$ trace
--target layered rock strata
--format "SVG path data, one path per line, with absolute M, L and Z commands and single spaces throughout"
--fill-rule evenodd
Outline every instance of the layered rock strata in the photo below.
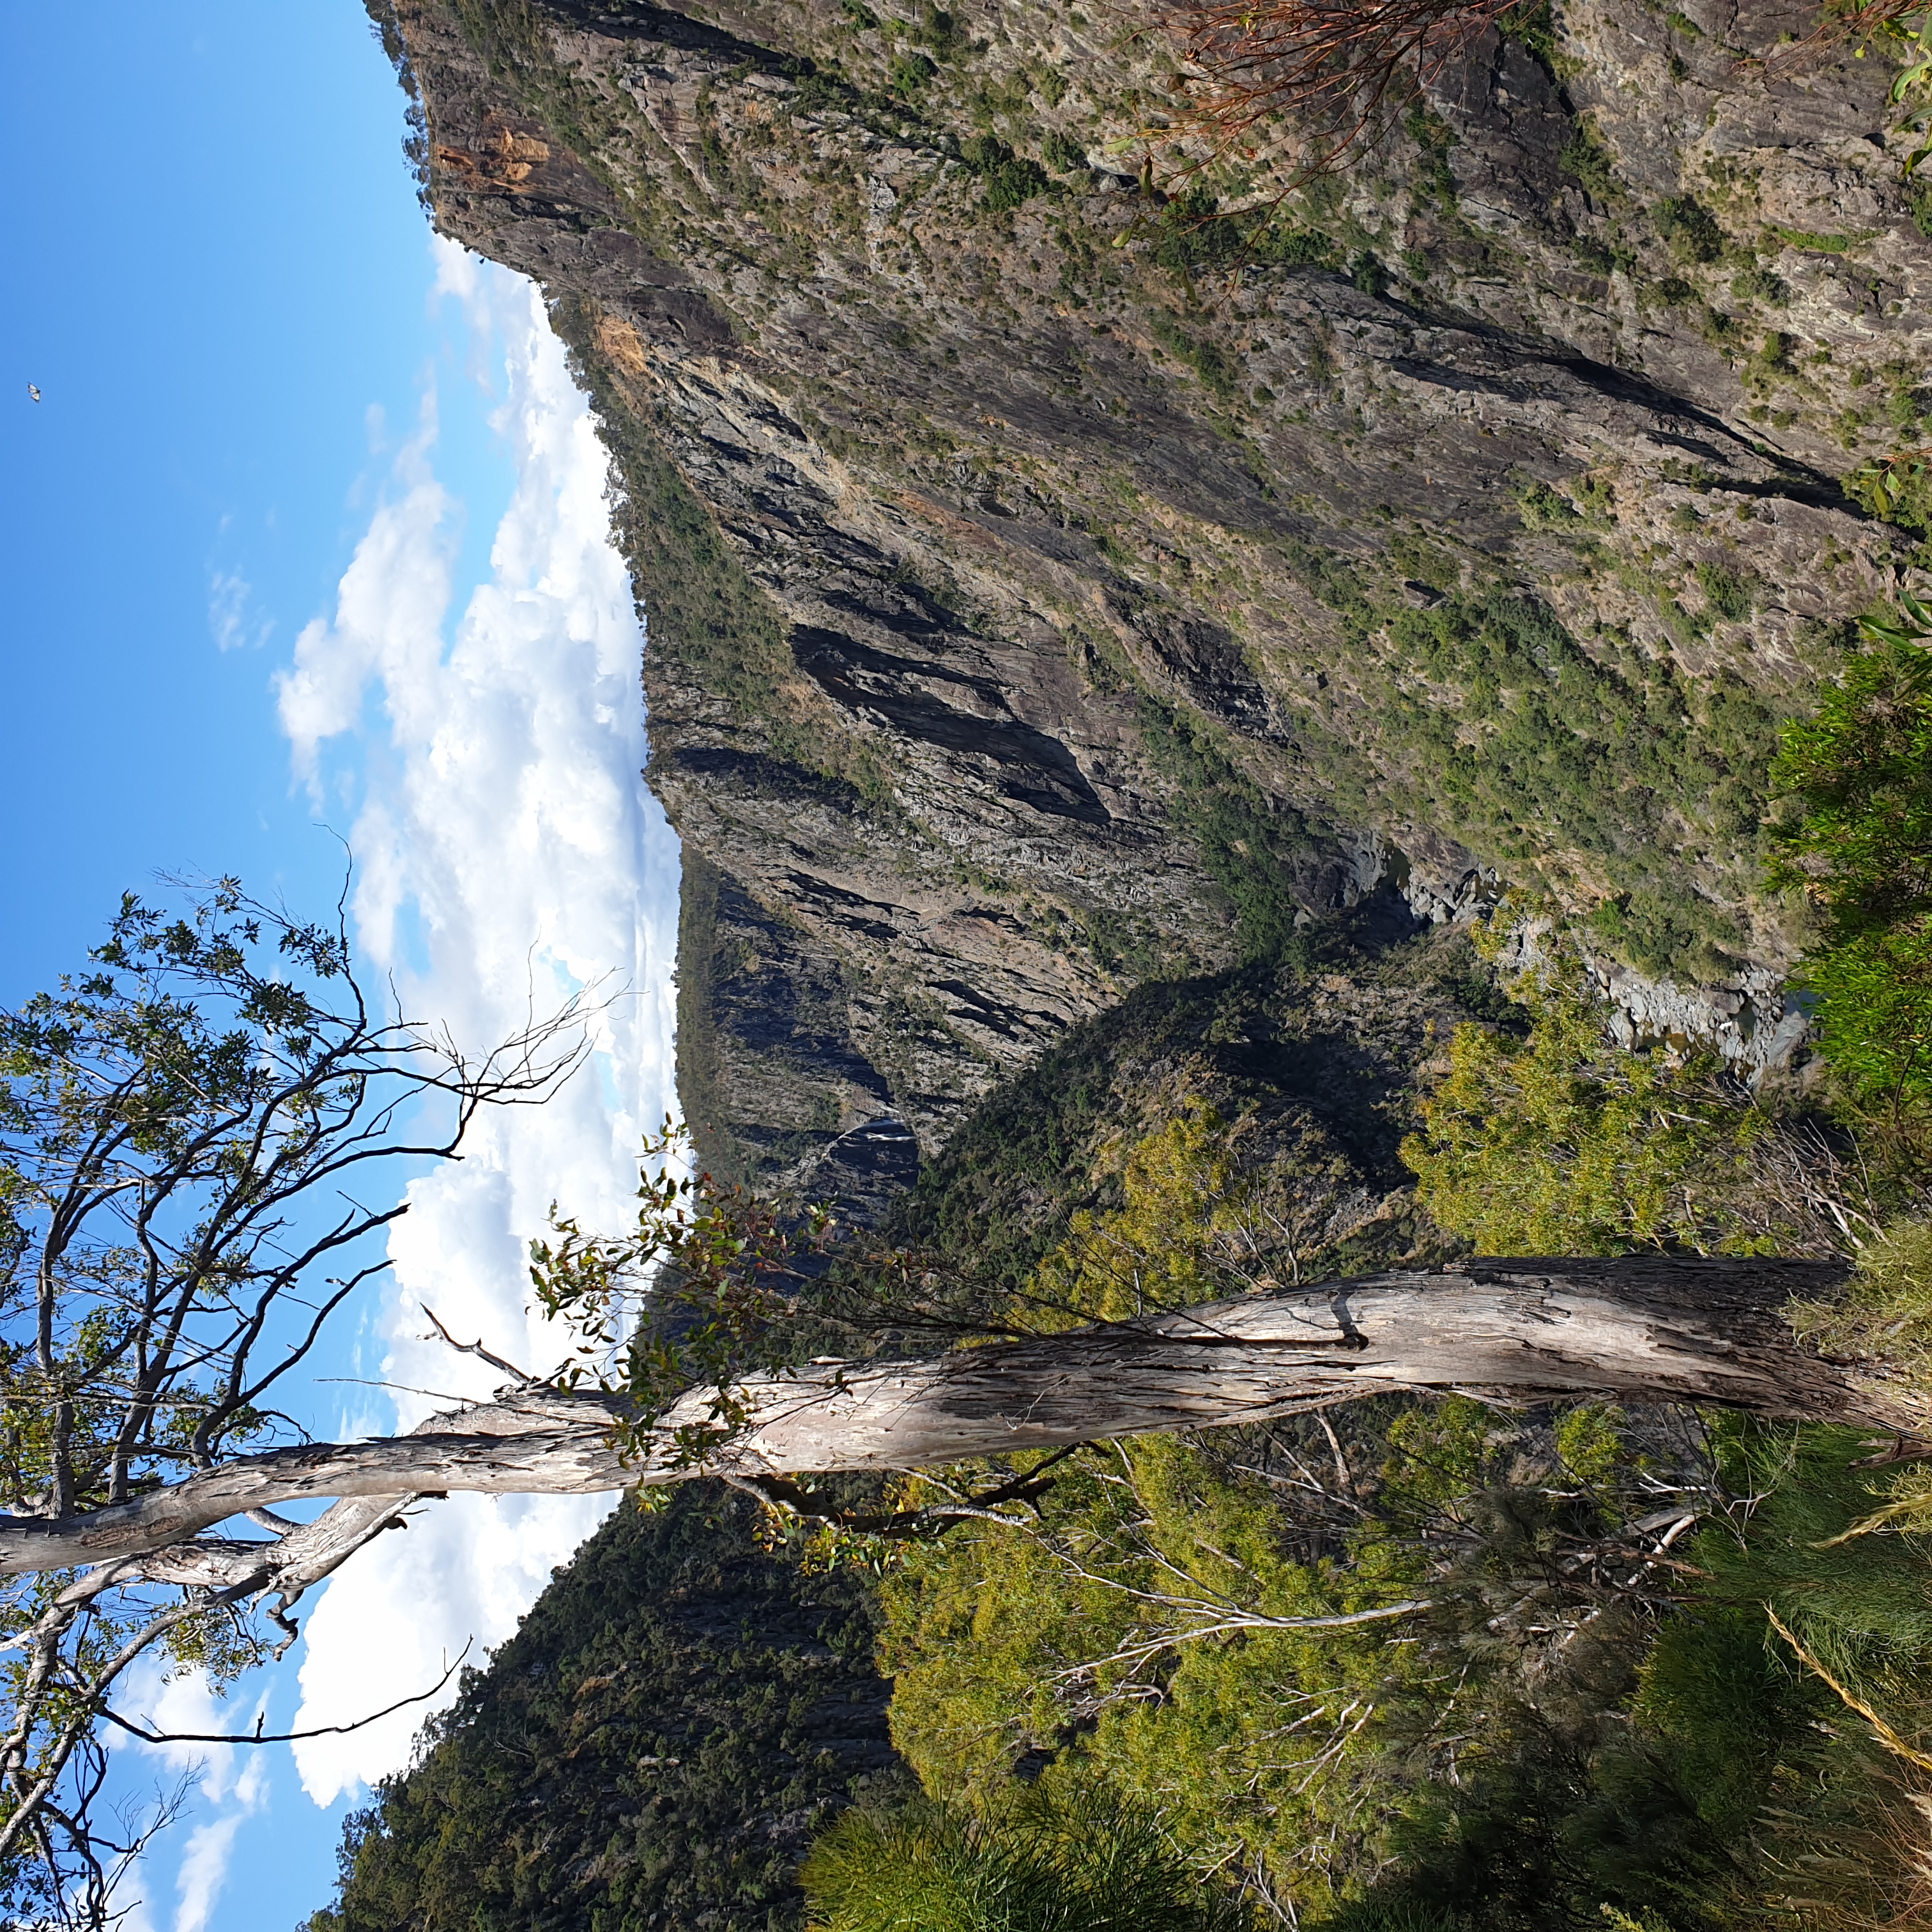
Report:
M 1460 916 L 1512 887 L 1586 930 L 1628 1008 L 1708 1021 L 1750 1059 L 1792 1033 L 1775 991 L 1797 934 L 1760 885 L 1774 730 L 1842 658 L 1854 616 L 1910 565 L 1916 535 L 1870 517 L 1840 479 L 1922 438 L 1932 202 L 1914 202 L 1888 133 L 1882 61 L 1780 51 L 1816 24 L 1806 8 L 1578 0 L 1526 44 L 1489 36 L 1344 174 L 1294 190 L 1285 132 L 1234 166 L 1187 139 L 1160 34 L 1120 13 L 982 0 L 890 20 L 856 0 L 727 0 L 676 11 L 605 0 L 372 0 L 422 94 L 426 191 L 445 232 L 542 281 L 598 405 L 625 496 L 622 525 L 647 620 L 652 772 L 688 853 L 680 1050 L 686 1108 L 716 1159 L 770 1172 L 876 1114 L 902 1118 L 930 1151 L 993 1084 L 1136 982 L 1266 954 L 1304 921 L 1395 884 L 1421 918 Z

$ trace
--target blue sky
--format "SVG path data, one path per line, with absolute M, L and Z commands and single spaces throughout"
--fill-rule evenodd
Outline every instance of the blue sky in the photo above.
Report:
M 521 1245 L 556 1196 L 596 1215 L 621 1214 L 638 1137 L 669 1105 L 669 952 L 675 933 L 675 843 L 640 788 L 635 622 L 603 528 L 602 455 L 526 284 L 431 243 L 400 153 L 403 99 L 356 0 L 178 0 L 74 8 L 0 0 L 0 89 L 15 177 L 0 217 L 8 280 L 0 312 L 0 478 L 9 565 L 1 638 L 8 738 L 0 865 L 0 1000 L 11 1004 L 80 962 L 125 887 L 150 890 L 157 872 L 238 872 L 254 890 L 315 910 L 334 902 L 349 839 L 359 874 L 352 910 L 364 958 L 398 974 L 415 1006 L 481 1041 L 531 990 L 556 996 L 603 974 L 629 987 L 598 1036 L 604 1064 L 560 1105 L 487 1130 L 464 1168 L 419 1179 L 394 1247 L 398 1277 L 346 1323 L 332 1352 L 308 1400 L 317 1433 L 391 1428 L 421 1412 L 371 1381 L 480 1391 L 422 1341 L 422 1305 L 526 1360 L 549 1346 L 522 1310 Z M 597 1514 L 589 1506 L 471 1501 L 382 1539 L 306 1607 L 312 1633 L 284 1669 L 239 1694 L 244 1720 L 265 1697 L 271 1729 L 350 1718 L 434 1677 L 433 1662 L 472 1634 L 496 1642 Z M 407 1748 L 404 1720 L 347 1744 L 208 1768 L 188 1816 L 142 1874 L 140 1926 L 170 1932 L 292 1926 L 328 1898 L 343 1810 Z M 150 1704 L 183 1729 L 232 1723 L 183 1685 L 146 1687 Z M 169 1768 L 130 1756 L 125 1775 L 144 1788 Z
M 0 86 L 14 181 L 3 211 L 8 296 L 0 313 L 0 486 L 7 534 L 8 836 L 0 842 L 0 992 L 11 998 L 74 961 L 126 886 L 144 886 L 156 868 L 230 869 L 307 904 L 329 890 L 340 858 L 303 794 L 291 794 L 267 664 L 328 597 L 360 533 L 357 490 L 372 487 L 371 410 L 406 431 L 426 370 L 451 368 L 452 334 L 428 308 L 424 220 L 400 156 L 402 98 L 356 0 L 167 1 L 68 7 L 6 0 Z M 478 410 L 445 409 L 442 460 L 468 506 L 466 571 L 473 576 L 512 476 Z M 233 622 L 238 648 L 215 649 L 210 604 Z

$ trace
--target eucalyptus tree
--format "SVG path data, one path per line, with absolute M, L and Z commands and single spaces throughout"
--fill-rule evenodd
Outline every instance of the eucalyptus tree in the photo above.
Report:
M 62 1536 L 56 1526 L 104 1525 L 303 1439 L 285 1394 L 339 1310 L 387 1264 L 380 1238 L 405 1212 L 398 1163 L 452 1158 L 481 1107 L 544 1100 L 580 1059 L 586 1037 L 573 1011 L 536 1022 L 479 1061 L 442 1033 L 373 1001 L 352 973 L 342 928 L 294 922 L 224 881 L 192 892 L 172 916 L 128 896 L 86 971 L 0 1017 L 0 1475 L 9 1529 L 28 1532 L 1 1606 L 9 1706 L 0 1751 L 0 1862 L 10 1924 L 22 1918 L 100 1922 L 118 1872 L 170 1807 L 130 1827 L 103 1820 L 104 1721 L 116 1682 L 143 1655 L 205 1667 L 218 1681 L 286 1647 L 296 1632 L 288 1612 L 304 1592 L 395 1519 L 402 1497 L 353 1501 L 304 1525 L 243 1498 L 226 1534 L 154 1544 Z

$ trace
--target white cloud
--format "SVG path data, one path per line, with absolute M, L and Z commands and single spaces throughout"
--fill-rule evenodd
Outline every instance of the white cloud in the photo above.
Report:
M 325 741 L 352 730 L 360 720 L 365 691 L 375 681 L 386 691 L 398 739 L 418 736 L 421 721 L 407 710 L 434 688 L 442 654 L 442 627 L 451 601 L 458 506 L 435 478 L 428 464 L 436 428 L 434 398 L 426 396 L 418 434 L 404 446 L 392 472 L 404 494 L 379 508 L 339 585 L 334 622 L 314 620 L 299 634 L 290 668 L 274 678 L 280 722 L 290 741 L 296 771 L 318 799 L 320 749 Z
M 266 643 L 274 628 L 272 620 L 254 620 L 250 610 L 253 588 L 238 572 L 225 572 L 218 570 L 210 572 L 208 619 L 211 633 L 218 650 L 224 652 L 246 647 L 258 647 Z
M 177 1905 L 172 1932 L 205 1932 L 226 1881 L 235 1841 L 242 1823 L 262 1809 L 268 1795 L 267 1763 L 260 1749 L 182 1742 L 155 1744 L 124 1738 L 118 1745 L 159 1762 L 169 1772 L 198 1782 L 201 1801 L 218 1814 L 198 1822 L 187 1836 L 176 1876 Z M 218 1698 L 200 1672 L 190 1670 L 166 1678 L 162 1661 L 150 1654 L 130 1673 L 122 1701 L 153 1730 L 166 1733 L 246 1733 L 266 1712 L 270 1688 L 265 1684 L 254 1705 L 243 1711 Z M 125 1922 L 128 1932 L 148 1932 L 146 1902 L 136 1901 Z
M 204 1932 L 226 1880 L 235 1838 L 245 1814 L 238 1810 L 195 1826 L 188 1836 L 177 1874 L 178 1909 L 173 1932 Z
M 584 985 L 610 976 L 632 989 L 595 1023 L 598 1060 L 546 1106 L 485 1114 L 461 1162 L 418 1178 L 390 1243 L 397 1282 L 380 1324 L 386 1378 L 417 1388 L 484 1394 L 501 1378 L 482 1363 L 424 1340 L 426 1306 L 456 1335 L 532 1368 L 553 1366 L 565 1342 L 529 1312 L 525 1245 L 557 1200 L 588 1220 L 619 1226 L 633 1213 L 638 1145 L 672 1106 L 671 1037 L 677 872 L 675 841 L 638 776 L 646 754 L 639 680 L 641 644 L 626 572 L 609 540 L 605 458 L 531 284 L 440 244 L 438 286 L 462 299 L 476 328 L 500 335 L 502 404 L 493 421 L 513 448 L 518 482 L 491 549 L 490 578 L 475 592 L 444 650 L 454 557 L 454 505 L 431 473 L 434 416 L 397 460 L 392 498 L 378 508 L 341 584 L 334 620 L 304 631 L 279 695 L 298 775 L 318 786 L 327 741 L 356 727 L 373 688 L 387 723 L 352 841 L 358 868 L 353 907 L 363 957 L 394 977 L 407 1010 L 446 1023 L 463 1042 L 487 1046 Z M 334 1578 L 308 1621 L 298 1730 L 346 1721 L 428 1687 L 469 1637 L 497 1644 L 608 1505 L 608 1499 L 458 1498 L 418 1511 L 406 1534 L 382 1537 Z M 321 1804 L 401 1766 L 423 1706 L 362 1730 L 295 1748 L 304 1789 Z M 398 1420 L 406 1426 L 433 1405 L 427 1397 L 398 1394 Z
M 153 1732 L 180 1736 L 245 1732 L 266 1709 L 268 1689 L 264 1686 L 256 1702 L 243 1712 L 216 1696 L 201 1671 L 185 1669 L 169 1678 L 164 1660 L 150 1652 L 130 1672 L 122 1705 Z M 170 1742 L 157 1745 L 132 1738 L 116 1741 L 145 1757 L 158 1759 L 169 1772 L 196 1773 L 203 1798 L 217 1804 L 259 1776 L 250 1762 L 258 1754 L 195 1743 Z

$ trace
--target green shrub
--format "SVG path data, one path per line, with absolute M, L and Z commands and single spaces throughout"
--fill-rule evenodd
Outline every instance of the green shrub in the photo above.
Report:
M 1864 1108 L 1904 1128 L 1932 1106 L 1932 614 L 1908 596 L 1898 622 L 1867 620 L 1868 646 L 1825 697 L 1814 718 L 1788 726 L 1772 773 L 1773 788 L 1798 800 L 1802 816 L 1780 838 L 1774 881 L 1803 888 L 1817 916 L 1820 940 L 1803 963 L 1803 981 L 1818 1000 L 1817 1018 L 1827 1056 L 1852 1098 Z
M 1300 906 L 1293 893 L 1296 874 L 1319 850 L 1305 820 L 1293 808 L 1272 800 L 1234 766 L 1218 743 L 1214 728 L 1194 715 L 1144 694 L 1137 708 L 1137 720 L 1148 748 L 1163 772 L 1178 784 L 1173 814 L 1180 828 L 1197 841 L 1205 868 L 1226 895 L 1235 916 L 1237 946 L 1244 961 L 1281 957 L 1294 951 Z
M 884 1580 L 882 1666 L 893 1676 L 892 1738 L 928 1791 L 996 1808 L 1022 1759 L 1052 1756 L 1041 1784 L 1060 1792 L 1108 1790 L 1137 1808 L 1159 1810 L 1166 1828 L 1202 1868 L 1246 1870 L 1304 1900 L 1322 1897 L 1352 1861 L 1323 1846 L 1354 1844 L 1381 1803 L 1376 1735 L 1363 1723 L 1370 1705 L 1426 1685 L 1427 1661 L 1413 1646 L 1390 1646 L 1402 1618 L 1322 1630 L 1264 1621 L 1325 1616 L 1403 1600 L 1412 1558 L 1380 1546 L 1358 1564 L 1304 1560 L 1306 1538 L 1290 1535 L 1266 1484 L 1233 1474 L 1211 1444 L 1146 1437 L 1100 1447 L 1057 1468 L 1042 1520 L 1033 1528 L 969 1523 L 939 1546 L 916 1550 Z M 1224 1628 L 1244 1614 L 1252 1628 Z
M 934 64 L 925 54 L 916 52 L 894 53 L 889 64 L 887 83 L 892 92 L 908 101 L 916 99 L 938 73 Z
M 1449 1074 L 1423 1104 L 1424 1130 L 1404 1143 L 1403 1157 L 1418 1175 L 1420 1200 L 1438 1223 L 1490 1254 L 1614 1254 L 1639 1247 L 1758 1246 L 1734 1205 L 1751 1142 L 1768 1123 L 1715 1088 L 1707 1064 L 1675 1060 L 1661 1051 L 1625 1054 L 1606 1036 L 1602 1007 L 1571 990 L 1534 998 L 1534 1024 L 1522 1042 L 1473 1024 L 1459 1028 L 1450 1043 Z
M 1653 211 L 1658 232 L 1678 258 L 1699 264 L 1708 264 L 1716 260 L 1723 250 L 1724 236 L 1713 216 L 1693 196 L 1686 195 L 1666 199 Z
M 1558 157 L 1560 170 L 1595 199 L 1606 202 L 1618 194 L 1612 158 L 1586 122 L 1576 122 Z
M 862 1808 L 848 1812 L 818 1838 L 802 1871 L 812 1924 L 830 1932 L 1234 1932 L 1243 1917 L 1226 1887 L 1207 1882 L 1172 1848 L 1156 1816 L 1094 1792 L 1059 1798 L 1036 1787 L 1022 1790 L 989 1816 L 921 1799 L 891 1811 Z
M 885 1690 L 870 1666 L 874 1609 L 866 1577 L 854 1569 L 808 1573 L 763 1545 L 759 1512 L 718 1484 L 699 1481 L 658 1492 L 653 1512 L 626 1500 L 556 1578 L 485 1670 L 466 1670 L 457 1704 L 424 1726 L 412 1768 L 386 1780 L 344 1823 L 336 1904 L 310 1922 L 315 1932 L 699 1932 L 744 1926 L 791 1932 L 802 1917 L 795 1873 L 812 1826 L 837 1807 L 905 1787 L 880 1762 Z
M 1558 529 L 1582 524 L 1582 516 L 1567 497 L 1549 484 L 1532 479 L 1520 487 L 1517 494 L 1520 515 L 1526 529 L 1534 531 Z
M 1060 130 L 1049 130 L 1042 142 L 1042 154 L 1046 166 L 1054 173 L 1066 174 L 1084 170 L 1088 165 L 1084 149 Z
M 1790 286 L 1774 272 L 1754 263 L 1734 274 L 1732 284 L 1733 295 L 1740 302 L 1756 302 L 1768 306 L 1782 307 L 1788 304 L 1790 297 Z
M 1765 772 L 1777 746 L 1774 717 L 1755 692 L 1719 674 L 1691 688 L 1667 660 L 1608 662 L 1589 655 L 1542 602 L 1497 590 L 1480 597 L 1450 594 L 1426 610 L 1394 612 L 1386 629 L 1393 659 L 1409 677 L 1376 692 L 1386 730 L 1426 772 L 1426 808 L 1496 868 L 1562 896 L 1570 890 L 1552 848 L 1586 853 L 1619 903 L 1615 931 L 1604 934 L 1618 957 L 1653 976 L 1723 977 L 1743 938 L 1735 915 L 1690 889 L 1666 855 L 1683 835 L 1664 818 L 1664 800 L 1710 830 L 1702 836 L 1756 860 Z M 1568 488 L 1587 524 L 1604 513 L 1600 478 L 1580 478 Z M 1364 615 L 1360 628 L 1372 638 L 1376 616 Z M 1458 694 L 1452 706 L 1438 695 L 1444 686 Z M 1325 584 L 1316 593 L 1340 605 Z
M 1738 623 L 1749 620 L 1755 606 L 1749 580 L 1736 572 L 1708 562 L 1700 562 L 1695 566 L 1695 575 L 1715 614 L 1728 621 Z
M 1219 213 L 1216 198 L 1207 189 L 1197 186 L 1171 200 L 1160 211 L 1153 256 L 1157 265 L 1180 274 L 1204 267 L 1232 268 L 1241 264 L 1336 268 L 1341 256 L 1333 239 L 1318 230 L 1274 221 L 1267 210 Z
M 1016 156 L 1009 145 L 987 134 L 970 136 L 961 144 L 961 158 L 986 184 L 986 206 L 994 212 L 1010 209 L 1046 190 L 1052 185 L 1047 174 L 1036 161 Z
M 1883 459 L 1872 460 L 1842 480 L 1845 493 L 1873 514 L 1899 527 L 1926 536 L 1932 536 L 1932 452 L 1906 451 Z
M 1909 1221 L 1892 1224 L 1861 1250 L 1852 1280 L 1843 1294 L 1830 1304 L 1804 1305 L 1793 1312 L 1797 1327 L 1833 1355 L 1852 1360 L 1883 1360 L 1932 1388 L 1932 1226 Z
M 1150 332 L 1173 356 L 1194 370 L 1205 387 L 1221 401 L 1231 401 L 1238 393 L 1238 366 L 1216 344 L 1193 338 L 1165 311 L 1156 309 L 1150 314 Z

